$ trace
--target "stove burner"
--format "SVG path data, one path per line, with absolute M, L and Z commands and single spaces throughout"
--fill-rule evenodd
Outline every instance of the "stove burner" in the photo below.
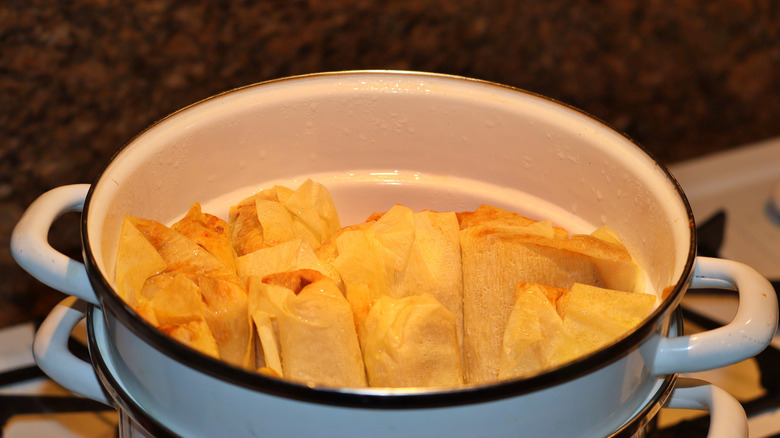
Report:
M 696 227 L 697 245 L 697 254 L 701 256 L 710 257 L 718 257 L 724 239 L 726 223 L 726 213 L 722 210 L 718 210 L 714 215 L 704 222 Z

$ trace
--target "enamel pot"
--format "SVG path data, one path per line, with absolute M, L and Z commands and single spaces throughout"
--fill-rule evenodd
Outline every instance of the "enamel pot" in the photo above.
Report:
M 133 389 L 127 386 L 116 372 L 111 356 L 103 353 L 109 350 L 110 339 L 106 335 L 105 321 L 100 309 L 74 297 L 69 297 L 56 306 L 42 323 L 35 339 L 34 346 L 37 357 L 47 357 L 41 362 L 47 366 L 46 372 L 55 375 L 58 381 L 77 388 L 91 398 L 116 408 L 119 415 L 119 436 L 139 438 L 150 437 L 165 438 L 177 435 L 164 425 L 166 413 L 157 413 L 153 416 L 137 403 L 133 395 Z M 748 436 L 748 425 L 744 410 L 737 400 L 720 388 L 700 380 L 680 378 L 675 374 L 657 378 L 656 384 L 641 409 L 615 431 L 609 434 L 609 438 L 639 438 L 648 436 L 656 425 L 657 416 L 662 408 L 675 409 L 701 410 L 709 413 L 710 423 L 707 438 L 730 438 Z M 91 363 L 73 354 L 70 350 L 71 332 L 85 317 Z M 672 316 L 669 333 L 675 335 L 683 334 L 682 313 L 678 307 Z M 434 435 L 436 431 L 432 429 L 424 432 Z
M 40 281 L 98 307 L 104 341 L 100 353 L 139 409 L 175 434 L 187 436 L 362 436 L 608 436 L 641 410 L 664 376 L 722 367 L 755 356 L 769 344 L 777 327 L 777 299 L 771 284 L 752 268 L 733 261 L 695 256 L 695 222 L 683 192 L 667 169 L 629 139 L 594 118 L 550 99 L 501 85 L 458 77 L 421 73 L 373 71 L 318 74 L 266 82 L 226 92 L 183 109 L 151 126 L 118 151 L 93 184 L 64 186 L 41 195 L 26 211 L 12 235 L 12 253 L 19 264 Z M 200 202 L 204 210 L 226 218 L 228 206 L 264 187 L 280 183 L 294 188 L 308 177 L 329 187 L 343 224 L 356 223 L 399 202 L 416 210 L 467 211 L 485 202 L 532 217 L 552 220 L 574 232 L 587 233 L 605 223 L 615 230 L 644 271 L 649 287 L 661 297 L 658 307 L 632 333 L 587 356 L 534 377 L 450 390 L 321 388 L 291 383 L 233 367 L 180 345 L 141 320 L 114 292 L 114 260 L 122 217 L 127 214 L 169 223 L 183 216 L 193 202 Z M 735 290 L 740 306 L 732 323 L 694 336 L 669 335 L 670 316 L 690 287 Z M 59 214 L 80 210 L 84 264 L 55 251 L 47 242 L 48 231 Z M 36 350 L 37 363 L 57 381 L 58 362 L 46 352 L 44 339 Z M 62 384 L 87 396 L 104 397 L 71 380 Z

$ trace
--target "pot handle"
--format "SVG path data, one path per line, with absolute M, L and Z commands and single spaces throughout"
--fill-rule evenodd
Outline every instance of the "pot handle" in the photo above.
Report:
M 41 195 L 30 205 L 13 230 L 11 238 L 11 251 L 14 258 L 21 267 L 38 280 L 51 287 L 67 294 L 75 296 L 95 305 L 99 304 L 88 279 L 85 267 L 82 263 L 63 254 L 52 247 L 48 241 L 48 233 L 55 220 L 64 213 L 82 211 L 87 193 L 90 186 L 86 184 L 75 184 L 55 188 Z
M 748 422 L 744 409 L 736 399 L 724 390 L 707 382 L 695 379 L 682 378 L 677 380 L 675 387 L 669 399 L 664 407 L 671 409 L 685 409 L 709 411 L 710 419 L 708 438 L 725 438 L 748 437 Z
M 653 375 L 659 375 L 703 371 L 727 366 L 753 357 L 759 353 L 771 342 L 778 325 L 778 302 L 776 294 L 770 282 L 754 269 L 739 262 L 709 257 L 696 257 L 693 276 L 690 288 L 709 288 L 731 290 L 736 290 L 739 295 L 739 306 L 735 317 L 730 323 L 712 330 L 687 336 L 659 338 L 654 361 L 651 368 Z
M 111 406 L 96 375 L 92 364 L 81 359 L 74 355 L 67 346 L 71 333 L 76 326 L 85 316 L 88 307 L 87 303 L 74 297 L 69 297 L 55 306 L 43 322 L 36 333 L 33 343 L 33 356 L 39 368 L 53 380 L 69 390 L 88 398 Z

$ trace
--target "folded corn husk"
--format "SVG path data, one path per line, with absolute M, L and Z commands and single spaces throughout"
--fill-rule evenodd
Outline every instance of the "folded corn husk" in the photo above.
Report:
M 385 295 L 373 302 L 363 324 L 363 328 L 360 332 L 360 342 L 369 383 L 372 387 L 447 387 L 463 385 L 460 348 L 458 341 L 455 318 L 443 305 L 429 294 L 396 298 Z
M 337 241 L 338 254 L 333 265 L 343 281 L 347 298 L 356 310 L 359 328 L 368 303 L 383 296 L 401 298 L 416 295 L 429 294 L 441 303 L 455 318 L 459 343 L 462 338 L 462 283 L 457 219 L 454 213 L 441 213 L 428 211 L 414 212 L 407 207 L 396 205 L 375 221 L 366 226 L 348 230 L 339 235 Z
M 206 306 L 205 319 L 215 339 L 221 359 L 233 365 L 249 368 L 254 367 L 253 357 L 250 355 L 252 334 L 247 311 L 247 292 L 239 282 L 233 277 L 198 275 L 197 279 L 202 299 Z M 200 205 L 196 202 L 181 220 L 173 224 L 171 228 L 192 240 L 216 258 L 232 272 L 236 270 L 235 261 L 236 257 L 232 245 L 229 227 L 225 221 L 215 216 L 202 212 Z
M 230 364 L 246 368 L 254 368 L 254 357 L 252 347 L 252 330 L 248 317 L 248 300 L 247 291 L 241 286 L 235 283 L 201 275 L 198 279 L 202 299 L 206 305 L 205 319 L 218 345 L 219 357 Z
M 231 233 L 231 241 L 235 252 L 238 257 L 248 254 L 265 247 L 263 235 L 263 230 L 258 218 L 254 196 L 243 200 L 236 205 L 230 207 L 229 214 L 229 226 Z
M 457 216 L 461 229 L 463 229 L 473 226 L 512 227 L 521 227 L 531 234 L 540 235 L 551 238 L 563 239 L 567 239 L 569 235 L 568 231 L 561 227 L 553 226 L 551 221 L 547 220 L 543 221 L 538 221 L 504 209 L 486 204 L 482 204 L 476 210 L 467 212 L 458 212 Z
M 612 290 L 577 283 L 572 286 L 571 290 L 530 283 L 518 283 L 516 290 L 516 299 L 504 333 L 498 379 L 528 377 L 578 358 L 618 340 L 643 320 L 656 305 L 657 297 L 650 294 Z
M 148 278 L 160 273 L 167 267 L 165 261 L 155 248 L 144 235 L 133 223 L 129 217 L 125 217 L 121 229 L 119 243 L 117 250 L 115 275 L 117 294 L 133 309 L 141 303 L 141 290 Z
M 653 294 L 621 291 L 603 288 L 582 284 L 574 284 L 569 292 L 560 297 L 557 303 L 557 309 L 564 322 L 564 328 L 576 338 L 580 347 L 580 354 L 586 354 L 619 339 L 629 331 L 641 323 L 650 313 L 657 303 L 658 297 Z
M 231 236 L 228 224 L 223 220 L 213 215 L 202 212 L 200 204 L 196 203 L 191 206 L 187 214 L 180 220 L 172 225 L 170 228 L 189 238 L 207 251 L 225 265 L 230 270 L 235 270 L 235 253 L 232 247 Z
M 338 215 L 329 192 L 324 186 L 307 179 L 296 191 L 279 185 L 263 190 L 231 207 L 229 215 L 229 223 L 234 250 L 239 257 L 255 251 L 289 241 L 301 239 L 307 242 L 310 247 L 316 248 L 341 229 Z
M 354 387 L 367 386 L 365 372 L 351 308 L 334 281 L 314 271 L 301 270 L 260 279 L 256 277 L 249 278 L 249 311 L 255 321 L 261 346 L 256 350 L 264 355 L 260 364 L 280 374 L 285 378 L 311 385 Z
M 199 205 L 195 204 L 183 219 L 170 227 L 152 221 L 127 216 L 123 225 L 123 234 L 131 238 L 120 241 L 119 253 L 123 256 L 117 260 L 117 272 L 118 290 L 123 289 L 126 296 L 133 296 L 132 300 L 127 300 L 141 316 L 156 327 L 193 348 L 241 367 L 254 368 L 254 358 L 251 353 L 251 334 L 247 309 L 247 295 L 234 268 L 234 256 L 229 237 L 227 223 L 211 215 L 202 213 Z M 134 261 L 124 255 L 135 250 L 139 250 Z M 142 237 L 155 252 L 140 243 L 138 236 Z M 137 278 L 122 274 L 135 270 Z M 189 307 L 181 305 L 194 302 L 200 303 Z M 146 277 L 141 285 L 140 276 Z M 146 258 L 148 262 L 141 261 L 140 257 Z
M 205 303 L 201 300 L 200 288 L 187 274 L 179 273 L 165 273 L 152 277 L 153 292 L 147 289 L 145 293 L 148 298 L 136 307 L 137 313 L 152 325 L 173 338 L 186 345 L 212 357 L 219 358 L 219 348 L 206 320 L 206 312 Z
M 564 323 L 556 308 L 558 298 L 568 290 L 531 283 L 518 283 L 515 292 L 516 298 L 504 331 L 498 375 L 499 379 L 523 377 L 531 376 L 551 367 L 557 366 L 578 357 L 580 349 L 576 337 L 564 329 Z
M 171 228 L 152 220 L 143 219 L 127 216 L 127 220 L 140 231 L 156 250 L 166 265 L 165 270 L 170 271 L 188 272 L 193 275 L 204 275 L 238 283 L 240 282 L 235 270 L 228 266 L 193 239 Z
M 338 283 L 339 276 L 334 272 L 332 267 L 322 262 L 307 241 L 300 239 L 294 239 L 272 246 L 263 248 L 237 258 L 236 263 L 237 272 L 242 284 L 247 285 L 249 277 L 264 277 L 275 273 L 306 269 L 315 270 L 330 278 Z
M 565 239 L 563 233 L 532 222 L 521 225 L 473 225 L 470 218 L 461 224 L 460 236 L 463 277 L 464 332 L 469 334 L 464 337 L 464 373 L 466 383 L 484 383 L 497 380 L 504 332 L 515 301 L 515 286 L 520 282 L 536 283 L 559 288 L 571 288 L 573 284 L 580 283 L 631 291 L 637 283 L 637 268 L 626 249 L 618 242 L 605 240 L 592 235 L 577 235 Z

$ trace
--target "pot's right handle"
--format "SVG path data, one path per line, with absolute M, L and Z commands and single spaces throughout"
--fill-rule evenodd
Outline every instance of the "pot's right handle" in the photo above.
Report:
M 684 409 L 709 411 L 710 419 L 708 438 L 727 438 L 748 437 L 748 423 L 744 409 L 736 399 L 723 389 L 703 381 L 686 378 L 677 379 L 675 387 L 669 399 L 664 407 L 671 409 Z
M 74 355 L 67 346 L 71 333 L 75 327 L 84 317 L 89 304 L 74 297 L 69 297 L 57 304 L 45 319 L 37 331 L 33 343 L 33 356 L 39 368 L 53 380 L 72 392 L 111 406 L 98 379 L 92 364 L 81 359 Z
M 778 302 L 776 294 L 770 282 L 754 269 L 739 262 L 715 258 L 697 257 L 690 288 L 736 289 L 739 295 L 739 305 L 735 318 L 728 324 L 712 330 L 687 336 L 671 337 L 659 337 L 654 360 L 651 365 L 651 372 L 655 375 L 694 372 L 714 369 L 730 365 L 755 356 L 768 346 L 776 331 L 778 323 Z
M 48 233 L 55 220 L 64 213 L 82 210 L 90 186 L 86 184 L 76 184 L 58 187 L 43 194 L 30 205 L 13 230 L 11 238 L 11 251 L 14 258 L 19 265 L 39 281 L 62 292 L 81 298 L 93 304 L 99 304 L 88 279 L 85 267 L 82 263 L 63 254 L 52 247 L 48 241 Z

